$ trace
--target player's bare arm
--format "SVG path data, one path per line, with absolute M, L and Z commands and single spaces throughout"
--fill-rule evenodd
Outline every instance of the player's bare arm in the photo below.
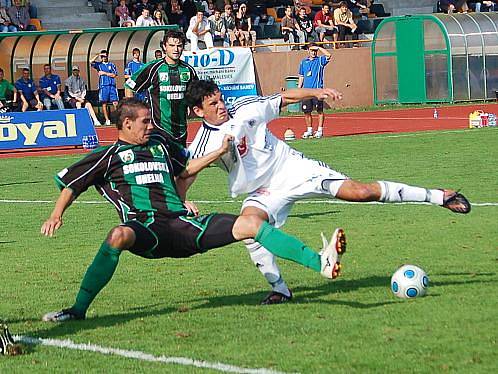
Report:
M 61 192 L 53 210 L 50 216 L 43 224 L 41 228 L 41 234 L 52 237 L 53 235 L 63 224 L 62 217 L 65 211 L 71 204 L 75 198 L 71 189 L 65 187 Z
M 298 88 L 285 91 L 281 94 L 282 96 L 282 107 L 290 104 L 299 102 L 303 100 L 315 98 L 321 100 L 330 100 L 337 101 L 342 99 L 342 93 L 334 89 L 327 88 L 319 89 Z
M 230 147 L 230 142 L 232 142 L 234 138 L 232 135 L 225 135 L 223 142 L 220 148 L 202 157 L 191 160 L 185 169 L 180 175 L 180 178 L 186 178 L 191 177 L 197 174 L 202 170 L 217 160 L 223 155 L 229 151 Z

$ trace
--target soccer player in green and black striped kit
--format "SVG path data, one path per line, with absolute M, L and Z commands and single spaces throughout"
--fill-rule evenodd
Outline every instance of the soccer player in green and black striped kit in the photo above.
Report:
M 187 137 L 187 105 L 184 98 L 185 91 L 190 81 L 198 79 L 193 67 L 180 60 L 186 41 L 184 34 L 180 31 L 172 30 L 166 32 L 162 43 L 162 47 L 165 54 L 164 58 L 150 62 L 130 77 L 126 82 L 126 87 L 135 92 L 146 90 L 151 104 L 152 122 L 163 134 L 185 146 Z
M 338 258 L 345 249 L 345 242 L 334 236 L 329 243 L 324 239 L 324 250 L 319 254 L 297 239 L 271 226 L 256 215 L 238 216 L 227 214 L 211 214 L 196 216 L 189 214 L 180 197 L 181 185 L 176 181 L 195 175 L 228 151 L 233 136 L 226 136 L 221 147 L 205 156 L 188 162 L 188 151 L 176 143 L 154 134 L 150 110 L 144 103 L 134 98 L 128 98 L 119 103 L 117 114 L 118 141 L 111 145 L 99 148 L 71 166 L 60 171 L 55 178 L 61 193 L 50 216 L 41 226 L 42 235 L 51 236 L 61 227 L 63 213 L 80 194 L 93 185 L 116 208 L 123 224 L 112 228 L 85 274 L 74 304 L 70 308 L 48 313 L 43 317 L 43 321 L 62 322 L 75 319 L 84 319 L 92 301 L 111 279 L 117 267 L 121 252 L 127 250 L 136 255 L 151 259 L 168 257 L 183 258 L 249 238 L 254 239 L 277 256 L 297 262 L 320 273 L 327 278 L 333 278 Z

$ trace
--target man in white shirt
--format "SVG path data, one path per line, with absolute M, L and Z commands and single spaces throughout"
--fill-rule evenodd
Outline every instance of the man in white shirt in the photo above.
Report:
M 213 47 L 213 37 L 210 31 L 210 23 L 202 11 L 198 11 L 196 16 L 192 17 L 190 21 L 188 29 L 186 33 L 186 37 L 190 40 L 191 45 L 190 50 L 194 52 L 198 51 L 198 41 L 201 40 L 206 44 L 206 48 L 209 49 Z
M 148 9 L 144 8 L 142 11 L 142 13 L 137 19 L 136 23 L 136 27 L 147 27 L 154 26 L 154 22 L 150 14 Z
M 203 119 L 203 124 L 189 147 L 190 158 L 198 158 L 219 147 L 225 134 L 234 136 L 234 147 L 221 158 L 218 165 L 228 173 L 229 186 L 232 197 L 247 192 L 248 196 L 243 202 L 241 215 L 256 215 L 278 228 L 284 224 L 294 203 L 299 200 L 315 197 L 325 197 L 357 202 L 376 201 L 392 203 L 413 201 L 426 202 L 442 206 L 456 213 L 468 213 L 472 206 L 462 194 L 448 189 L 429 189 L 411 186 L 397 182 L 381 181 L 369 183 L 362 183 L 332 169 L 322 161 L 309 159 L 300 152 L 293 149 L 273 135 L 267 128 L 267 124 L 278 117 L 283 106 L 308 99 L 324 99 L 341 100 L 342 94 L 333 89 L 294 89 L 266 97 L 246 97 L 236 100 L 232 107 L 227 110 L 218 87 L 214 82 L 201 80 L 190 83 L 185 96 L 190 108 L 195 114 Z M 262 303 L 267 304 L 286 302 L 292 298 L 292 294 L 283 280 L 273 255 L 258 243 L 248 239 L 245 244 L 253 261 L 272 287 L 272 291 Z M 339 256 L 333 279 L 339 275 L 341 268 L 341 256 Z M 344 232 L 342 230 L 336 233 L 345 246 Z

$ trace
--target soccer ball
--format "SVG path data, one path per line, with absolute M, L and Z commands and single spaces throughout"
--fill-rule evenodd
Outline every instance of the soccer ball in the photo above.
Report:
M 425 296 L 429 282 L 429 279 L 425 271 L 419 267 L 414 265 L 404 265 L 396 270 L 391 279 L 391 290 L 396 297 L 408 299 Z

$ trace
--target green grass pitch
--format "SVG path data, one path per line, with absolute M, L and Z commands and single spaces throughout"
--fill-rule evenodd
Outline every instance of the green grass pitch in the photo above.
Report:
M 66 212 L 65 223 L 53 239 L 40 236 L 39 227 L 54 205 L 43 201 L 54 201 L 58 194 L 52 178 L 56 172 L 80 157 L 73 156 L 2 159 L 0 170 L 0 257 L 0 319 L 6 320 L 13 334 L 70 341 L 144 352 L 155 356 L 184 357 L 250 368 L 264 368 L 281 372 L 324 373 L 464 372 L 485 373 L 498 372 L 498 187 L 498 131 L 494 129 L 355 136 L 293 142 L 293 146 L 313 158 L 321 159 L 334 168 L 360 180 L 394 180 L 421 186 L 459 188 L 475 205 L 470 215 L 457 215 L 438 207 L 423 205 L 371 205 L 312 202 L 295 206 L 284 229 L 319 250 L 321 230 L 329 235 L 336 226 L 344 227 L 348 238 L 348 251 L 343 260 L 343 275 L 335 281 L 328 281 L 318 274 L 290 262 L 278 261 L 285 279 L 294 292 L 293 303 L 266 307 L 257 305 L 268 290 L 265 280 L 251 263 L 244 247 L 237 244 L 185 260 L 145 260 L 124 252 L 113 279 L 93 303 L 85 320 L 58 325 L 40 321 L 42 314 L 71 305 L 84 272 L 109 229 L 118 223 L 116 211 L 92 190 L 79 197 L 81 201 L 96 201 L 100 204 L 75 204 Z M 46 346 L 29 346 L 26 355 L 0 358 L 0 373 L 106 372 L 192 373 L 216 371 L 174 364 L 166 364 Z M 188 196 L 204 211 L 238 213 L 241 199 L 230 201 L 223 172 L 211 167 L 202 173 Z M 430 286 L 427 297 L 408 301 L 394 298 L 389 289 L 390 276 L 398 266 L 413 262 L 428 271 Z

